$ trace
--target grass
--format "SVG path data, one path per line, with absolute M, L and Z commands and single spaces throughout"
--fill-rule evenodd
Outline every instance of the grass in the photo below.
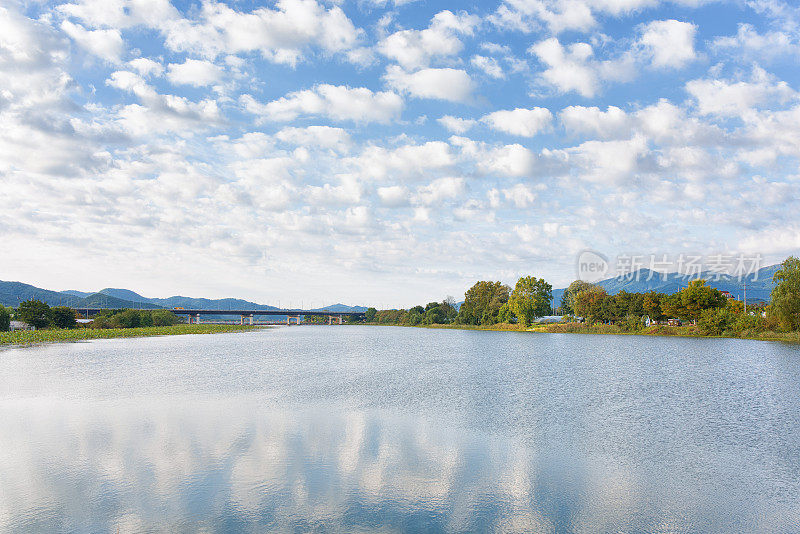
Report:
M 180 324 L 175 326 L 104 329 L 88 329 L 84 328 L 68 329 L 55 329 L 28 331 L 0 332 L 0 345 L 25 345 L 43 343 L 66 342 L 95 339 L 103 339 L 193 334 L 211 334 L 248 331 L 262 327 L 254 326 L 199 324 Z
M 501 323 L 493 325 L 463 325 L 457 324 L 437 325 L 419 325 L 418 327 L 428 328 L 470 330 L 497 331 L 509 331 L 543 333 L 597 334 L 616 335 L 642 335 L 657 336 L 725 338 L 777 341 L 800 343 L 800 332 L 749 331 L 745 331 L 739 334 L 716 336 L 705 335 L 700 332 L 697 326 L 678 326 L 656 325 L 645 328 L 639 331 L 629 331 L 617 325 L 608 325 L 604 324 L 590 325 L 583 323 L 562 323 L 536 324 L 526 329 L 517 324 Z

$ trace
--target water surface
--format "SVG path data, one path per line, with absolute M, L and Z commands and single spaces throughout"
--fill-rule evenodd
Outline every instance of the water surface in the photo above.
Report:
M 0 531 L 274 531 L 723 532 L 795 532 L 800 530 L 800 346 L 741 340 L 539 334 L 345 326 L 280 328 L 237 334 L 108 340 L 0 350 Z

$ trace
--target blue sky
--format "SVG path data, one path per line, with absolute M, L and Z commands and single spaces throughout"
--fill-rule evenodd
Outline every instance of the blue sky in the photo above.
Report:
M 145 295 L 239 296 L 269 303 L 321 305 L 340 301 L 389 307 L 457 296 L 479 278 L 513 283 L 519 275 L 543 276 L 559 288 L 574 279 L 576 256 L 587 248 L 606 255 L 759 254 L 770 264 L 800 250 L 798 195 L 800 139 L 800 8 L 782 0 L 703 1 L 699 0 L 505 0 L 463 3 L 377 0 L 285 0 L 278 2 L 169 2 L 165 0 L 76 0 L 64 3 L 1 1 L 0 9 L 0 223 L 4 230 L 0 277 L 57 289 L 131 288 Z

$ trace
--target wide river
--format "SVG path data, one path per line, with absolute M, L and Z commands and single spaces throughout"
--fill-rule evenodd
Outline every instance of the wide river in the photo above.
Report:
M 279 327 L 249 333 L 97 341 L 0 350 L 0 532 L 274 531 L 621 532 L 800 532 L 800 345 L 736 340 L 461 331 L 385 327 Z

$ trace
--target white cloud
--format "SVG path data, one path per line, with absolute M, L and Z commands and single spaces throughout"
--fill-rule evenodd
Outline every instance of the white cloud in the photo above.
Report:
M 641 28 L 642 34 L 638 43 L 643 46 L 651 58 L 651 66 L 656 67 L 680 68 L 697 58 L 694 48 L 694 40 L 697 29 L 696 25 L 675 20 L 660 20 L 650 22 Z
M 476 120 L 459 118 L 453 116 L 445 115 L 436 120 L 449 131 L 458 134 L 463 134 L 472 128 L 477 122 Z
M 648 152 L 647 140 L 642 136 L 636 136 L 628 140 L 598 141 L 587 141 L 578 146 L 568 150 L 575 162 L 577 171 L 580 177 L 589 181 L 607 184 L 616 184 L 635 179 L 643 158 L 645 158 Z
M 264 7 L 248 12 L 237 11 L 222 3 L 210 1 L 203 4 L 200 20 L 196 22 L 183 19 L 165 25 L 166 45 L 173 50 L 197 53 L 211 58 L 222 54 L 234 54 L 243 52 L 258 51 L 267 59 L 277 63 L 294 64 L 303 58 L 303 49 L 313 44 L 330 53 L 341 52 L 356 47 L 361 33 L 338 6 L 327 9 L 314 0 L 278 0 L 274 9 Z
M 626 113 L 618 107 L 609 106 L 605 112 L 596 107 L 570 106 L 559 112 L 559 119 L 568 132 L 581 135 L 592 135 L 606 139 L 629 135 L 631 126 L 630 121 Z
M 311 116 L 324 117 L 339 121 L 352 121 L 362 123 L 376 122 L 385 123 L 398 119 L 403 106 L 403 99 L 394 92 L 374 92 L 364 87 L 353 88 L 323 84 L 310 89 L 293 92 L 277 100 L 264 104 L 259 103 L 251 95 L 242 95 L 241 101 L 249 112 L 263 116 L 265 120 L 278 121 L 291 121 L 301 117 Z
M 465 191 L 465 179 L 458 177 L 446 177 L 435 180 L 426 186 L 418 188 L 416 196 L 419 202 L 425 205 L 429 205 L 441 203 L 442 201 L 454 199 L 462 195 Z
M 472 34 L 480 19 L 475 16 L 464 13 L 454 14 L 449 11 L 442 11 L 434 16 L 429 27 L 424 30 L 401 30 L 386 37 L 378 43 L 377 48 L 380 53 L 390 59 L 396 61 L 406 69 L 413 69 L 428 66 L 434 58 L 458 54 L 464 46 L 456 34 Z
M 505 77 L 503 70 L 495 58 L 477 55 L 476 55 L 471 58 L 470 63 L 472 66 L 489 76 L 496 79 L 501 79 Z
M 128 65 L 138 72 L 142 76 L 148 76 L 152 75 L 159 76 L 163 74 L 164 70 L 164 66 L 160 63 L 148 58 L 141 57 L 132 60 L 128 62 Z
M 762 69 L 755 68 L 750 81 L 730 81 L 718 79 L 703 79 L 693 80 L 686 83 L 686 90 L 695 99 L 699 113 L 706 115 L 738 116 L 758 106 L 769 103 L 781 103 L 797 98 L 797 94 L 785 81 L 777 81 Z
M 543 130 L 548 127 L 552 120 L 552 114 L 548 109 L 536 107 L 531 109 L 517 108 L 513 110 L 501 110 L 488 114 L 481 118 L 481 121 L 487 124 L 492 129 L 514 135 L 526 137 L 532 137 Z
M 310 126 L 305 128 L 289 127 L 282 129 L 274 135 L 280 141 L 298 146 L 316 146 L 333 150 L 340 152 L 347 152 L 352 144 L 352 140 L 347 132 L 340 128 L 325 126 Z
M 390 207 L 398 207 L 408 205 L 410 195 L 408 190 L 404 186 L 396 185 L 391 186 L 381 187 L 377 189 L 378 196 L 383 204 Z
M 111 63 L 115 63 L 119 62 L 124 50 L 124 43 L 120 31 L 116 29 L 87 30 L 81 26 L 64 20 L 61 25 L 62 30 L 68 35 L 82 48 L 94 55 Z
M 471 79 L 465 71 L 451 68 L 427 68 L 412 73 L 408 73 L 398 66 L 389 66 L 384 78 L 390 86 L 400 91 L 406 92 L 415 97 L 435 99 L 457 102 L 466 102 L 470 100 L 474 87 Z
M 533 45 L 530 49 L 546 67 L 541 77 L 548 83 L 562 92 L 574 91 L 585 97 L 592 97 L 598 92 L 600 80 L 596 69 L 592 68 L 590 61 L 593 55 L 593 48 L 588 43 L 574 43 L 564 48 L 556 38 L 551 38 Z
M 180 64 L 173 63 L 168 65 L 167 79 L 174 85 L 191 85 L 197 87 L 202 87 L 218 83 L 221 79 L 224 71 L 216 65 L 208 61 L 191 59 L 186 59 L 184 63 Z
M 778 59 L 785 59 L 790 61 L 800 55 L 800 43 L 787 32 L 777 31 L 771 31 L 760 34 L 753 25 L 746 23 L 739 23 L 736 35 L 732 36 L 721 36 L 714 39 L 710 47 L 718 53 L 726 57 L 731 54 L 737 54 L 751 60 L 764 61 L 770 61 Z

